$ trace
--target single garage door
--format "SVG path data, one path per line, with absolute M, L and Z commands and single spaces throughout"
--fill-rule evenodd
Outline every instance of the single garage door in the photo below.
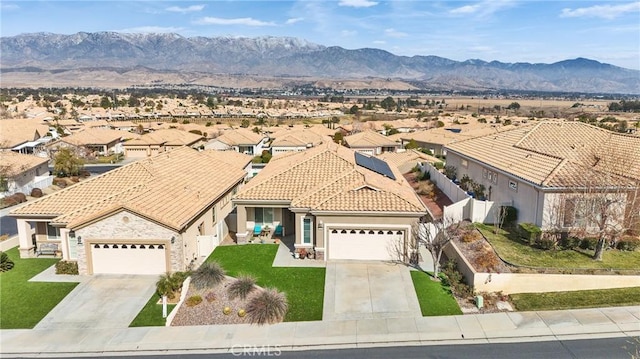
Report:
M 398 252 L 402 245 L 404 238 L 404 231 L 400 230 L 362 229 L 331 229 L 329 234 L 328 245 L 329 259 L 375 260 L 397 260 L 399 257 Z
M 93 271 L 94 274 L 160 274 L 167 272 L 165 249 L 164 244 L 131 244 L 97 243 L 91 245 L 91 251 Z

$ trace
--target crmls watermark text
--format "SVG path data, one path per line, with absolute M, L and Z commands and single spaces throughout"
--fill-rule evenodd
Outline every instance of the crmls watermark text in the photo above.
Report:
M 281 356 L 282 352 L 279 346 L 263 345 L 265 346 L 245 345 L 235 345 L 231 347 L 231 351 L 232 355 L 237 356 Z

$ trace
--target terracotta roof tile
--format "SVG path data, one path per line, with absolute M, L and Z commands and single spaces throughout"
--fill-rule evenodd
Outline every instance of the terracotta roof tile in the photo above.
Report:
M 98 145 L 105 145 L 126 138 L 138 137 L 138 135 L 131 133 L 126 133 L 122 131 L 107 129 L 88 128 L 81 131 L 73 133 L 74 134 L 61 138 L 59 141 L 71 144 L 75 146 Z M 52 143 L 53 146 L 56 143 Z
M 35 140 L 46 135 L 49 130 L 49 126 L 41 121 L 43 120 L 29 119 L 2 119 L 0 122 L 0 148 L 11 148 L 26 142 Z
M 126 142 L 123 146 L 132 145 L 150 145 L 163 144 L 167 146 L 191 146 L 204 138 L 200 135 L 176 129 L 159 129 L 141 136 L 137 139 Z
M 237 128 L 239 129 L 228 130 L 224 131 L 224 133 L 215 139 L 230 146 L 251 145 L 255 145 L 261 142 L 265 136 L 254 132 L 245 128 Z
M 580 122 L 564 122 L 548 121 L 533 125 L 525 126 L 508 131 L 454 143 L 447 146 L 449 150 L 469 157 L 538 185 L 553 187 L 574 186 L 584 182 L 585 175 L 594 171 L 611 172 L 620 177 L 620 181 L 625 177 L 640 179 L 640 137 L 614 133 Z M 595 162 L 595 158 L 602 159 Z
M 64 224 L 73 229 L 114 210 L 126 209 L 157 221 L 177 230 L 182 229 L 190 220 L 246 176 L 239 162 L 231 165 L 227 162 L 217 161 L 209 154 L 199 152 L 187 147 L 181 147 L 150 158 L 132 163 L 39 199 L 11 212 L 12 216 L 48 216 L 53 218 L 54 223 Z
M 385 136 L 373 131 L 364 131 L 359 133 L 352 135 L 344 137 L 345 144 L 351 148 L 374 147 L 394 147 L 401 146 L 397 142 Z
M 327 142 L 319 146 L 305 151 L 276 157 L 236 195 L 236 200 L 277 200 L 290 201 L 292 206 L 324 211 L 397 212 L 425 213 L 424 206 L 413 190 L 395 167 L 390 166 L 397 180 L 388 178 L 355 164 L 354 151 L 331 142 Z
M 42 164 L 48 162 L 48 158 L 44 158 L 32 155 L 22 154 L 10 151 L 0 151 L 0 167 L 5 173 L 3 174 L 9 177 L 17 175 Z

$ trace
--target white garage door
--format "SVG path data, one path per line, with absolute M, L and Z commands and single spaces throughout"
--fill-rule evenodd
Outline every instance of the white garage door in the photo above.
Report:
M 165 246 L 161 244 L 124 244 L 102 243 L 91 244 L 91 251 L 93 270 L 93 274 L 161 274 L 167 271 L 165 251 Z
M 403 242 L 404 236 L 404 232 L 400 230 L 358 229 L 333 229 L 329 231 L 328 248 L 329 255 L 328 259 L 378 260 L 395 260 L 399 259 L 399 252 Z

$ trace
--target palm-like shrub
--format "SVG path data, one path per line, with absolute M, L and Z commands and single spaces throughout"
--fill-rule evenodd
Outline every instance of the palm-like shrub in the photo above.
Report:
M 5 252 L 1 251 L 0 252 L 0 272 L 5 272 L 10 270 L 14 267 L 14 263 Z
M 240 275 L 228 288 L 228 294 L 230 299 L 234 299 L 239 297 L 240 299 L 244 300 L 252 291 L 256 289 L 255 285 L 256 281 L 254 277 L 247 275 Z
M 246 311 L 249 318 L 250 323 L 260 325 L 277 323 L 282 321 L 288 310 L 288 303 L 285 294 L 273 289 L 267 288 L 262 291 L 251 298 Z
M 223 268 L 216 262 L 204 262 L 192 275 L 192 282 L 195 287 L 199 289 L 210 288 L 215 286 L 221 282 L 225 277 L 225 272 Z
M 187 272 L 176 272 L 174 273 L 168 272 L 160 276 L 160 277 L 156 284 L 157 293 L 161 296 L 166 296 L 170 299 L 173 299 L 175 296 L 175 292 L 181 289 L 184 280 L 188 277 L 189 273 Z

